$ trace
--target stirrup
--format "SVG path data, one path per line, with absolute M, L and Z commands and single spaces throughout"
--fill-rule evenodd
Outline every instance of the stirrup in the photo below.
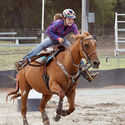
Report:
M 96 78 L 99 73 L 100 72 L 92 73 L 92 71 L 89 75 L 88 81 L 90 82 Z
M 86 79 L 90 82 L 94 79 L 91 74 L 87 72 L 88 78 Z
M 98 72 L 94 73 L 90 72 L 87 70 L 85 72 L 85 69 L 83 73 L 82 71 L 82 76 L 87 80 L 90 82 L 93 80 L 94 80 L 94 78 L 100 73 Z
M 96 78 L 99 73 L 100 72 L 94 72 L 96 73 L 91 73 L 91 76 L 93 79 Z

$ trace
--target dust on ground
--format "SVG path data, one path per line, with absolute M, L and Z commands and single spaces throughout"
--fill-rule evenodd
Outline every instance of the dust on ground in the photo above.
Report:
M 77 89 L 75 102 L 76 108 L 74 112 L 71 115 L 64 117 L 63 116 L 59 122 L 55 122 L 53 119 L 55 112 L 58 100 L 58 97 L 54 95 L 48 104 L 46 110 L 50 119 L 50 121 L 51 125 L 100 125 L 125 125 L 125 87 L 121 86 L 112 86 L 110 87 L 98 89 Z M 13 102 L 6 102 L 6 96 L 8 92 L 12 90 L 13 89 L 0 89 L 0 125 L 22 125 L 22 117 L 20 112 L 17 112 L 17 102 L 16 99 L 13 105 Z M 27 115 L 29 125 L 43 125 L 40 112 L 36 111 L 38 112 L 28 112 Z M 66 97 L 64 100 L 64 108 L 68 108 L 68 105 Z

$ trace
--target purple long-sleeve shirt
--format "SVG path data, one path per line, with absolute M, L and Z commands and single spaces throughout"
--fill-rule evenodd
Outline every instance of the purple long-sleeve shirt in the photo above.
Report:
M 60 20 L 57 20 L 51 23 L 49 27 L 47 28 L 46 33 L 52 40 L 57 40 L 61 37 L 62 38 L 66 37 L 64 36 L 66 35 L 71 32 L 72 32 L 76 35 L 78 33 L 78 29 L 75 23 L 73 24 L 71 25 L 73 26 L 67 26 L 67 28 L 64 24 L 64 21 L 62 19 L 58 19 Z

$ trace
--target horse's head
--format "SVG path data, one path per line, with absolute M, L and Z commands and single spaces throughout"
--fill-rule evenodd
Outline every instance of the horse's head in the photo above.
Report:
M 93 68 L 99 68 L 100 61 L 99 60 L 96 50 L 97 43 L 93 38 L 88 32 L 84 32 L 84 34 L 77 35 L 74 37 L 78 40 L 76 41 L 79 41 L 80 45 L 80 55 L 81 57 L 87 59 L 85 60 L 89 61 Z

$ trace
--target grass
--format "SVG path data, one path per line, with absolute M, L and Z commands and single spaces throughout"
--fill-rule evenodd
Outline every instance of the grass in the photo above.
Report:
M 119 59 L 115 57 L 109 57 L 109 60 L 110 61 L 106 62 L 106 58 L 100 57 L 100 65 L 99 70 L 105 70 L 119 68 L 125 68 L 125 58 L 119 58 Z
M 25 46 L 27 47 L 0 47 L 0 55 L 1 53 L 0 58 L 0 70 L 11 70 L 15 69 L 14 63 L 17 61 L 22 59 L 22 57 L 23 57 L 30 51 L 35 47 L 31 46 L 33 47 L 29 46 L 30 47 Z M 0 43 L 2 45 L 4 44 L 2 43 Z M 3 43 L 5 44 L 7 44 L 7 43 Z
M 11 54 L 13 55 L 0 55 L 0 70 L 11 70 L 15 69 L 14 63 L 18 60 L 19 60 L 25 55 L 23 54 L 17 54 L 19 55 L 15 54 Z
M 4 55 L 0 55 L 0 70 L 12 70 L 16 67 L 14 67 L 14 63 L 18 60 L 22 59 L 22 58 L 26 53 L 22 54 L 16 54 Z M 125 68 L 125 58 L 119 58 L 119 62 L 118 64 L 118 59 L 116 58 L 109 58 L 109 62 L 107 64 L 106 62 L 106 58 L 104 58 L 100 57 L 100 65 L 99 70 L 105 70 L 119 68 Z
M 103 56 L 102 58 L 100 55 L 99 59 L 100 61 L 100 65 L 98 70 L 107 70 L 119 68 L 125 68 L 125 58 L 119 58 L 119 61 L 118 58 L 114 57 L 109 57 L 109 61 L 107 63 L 106 61 L 106 57 Z M 91 67 L 90 70 L 93 70 Z M 85 61 L 84 60 L 84 62 L 85 62 Z

